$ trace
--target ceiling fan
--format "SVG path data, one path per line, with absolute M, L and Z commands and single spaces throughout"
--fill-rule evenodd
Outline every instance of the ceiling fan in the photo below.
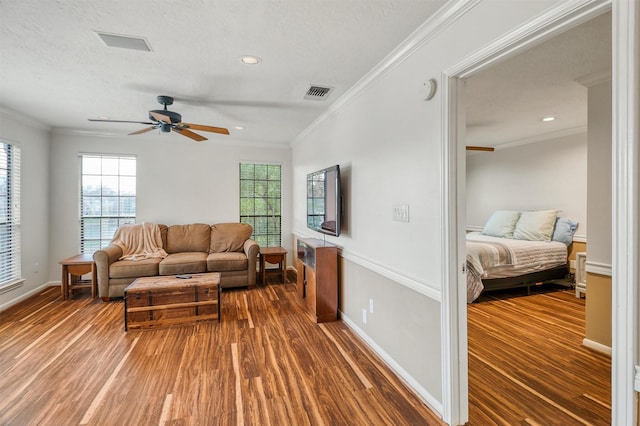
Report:
M 134 135 L 148 132 L 158 128 L 161 132 L 168 132 L 172 131 L 197 141 L 203 141 L 208 139 L 190 130 L 197 130 L 229 135 L 228 129 L 224 128 L 205 125 L 186 123 L 182 122 L 182 118 L 181 114 L 167 110 L 167 105 L 172 105 L 174 100 L 173 97 L 163 95 L 157 96 L 157 101 L 164 106 L 164 110 L 153 110 L 149 111 L 149 116 L 150 122 L 121 120 L 97 119 L 90 119 L 88 121 L 126 123 L 134 123 L 150 125 L 151 126 L 128 134 Z
M 491 152 L 495 151 L 495 148 L 494 147 L 474 146 L 466 146 L 466 150 L 469 151 L 482 151 Z

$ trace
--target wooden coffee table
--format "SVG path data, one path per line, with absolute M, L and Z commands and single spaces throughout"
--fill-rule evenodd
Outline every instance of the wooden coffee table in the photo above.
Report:
M 201 274 L 187 274 L 188 278 L 178 278 L 181 276 L 159 276 L 138 278 L 124 290 L 125 331 L 132 329 L 151 329 L 180 324 L 192 324 L 198 321 L 214 319 L 220 320 L 220 273 L 203 273 Z

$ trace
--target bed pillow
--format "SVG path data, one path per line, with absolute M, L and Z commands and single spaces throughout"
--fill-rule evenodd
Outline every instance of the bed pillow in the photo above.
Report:
M 552 241 L 556 241 L 561 242 L 568 246 L 573 242 L 573 237 L 577 228 L 578 224 L 569 219 L 565 218 L 557 218 L 554 229 L 552 237 Z
M 512 238 L 514 230 L 520 216 L 520 212 L 507 210 L 497 210 L 488 219 L 482 231 L 482 234 L 490 236 L 506 238 Z
M 551 241 L 552 236 L 557 216 L 557 210 L 542 210 L 540 211 L 526 211 L 521 213 L 513 233 L 513 238 L 515 239 L 537 241 Z

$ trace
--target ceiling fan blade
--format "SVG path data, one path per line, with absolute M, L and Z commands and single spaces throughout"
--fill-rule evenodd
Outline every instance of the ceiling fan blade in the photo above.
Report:
M 196 141 L 202 141 L 207 140 L 207 138 L 200 135 L 189 130 L 185 128 L 174 128 L 176 127 L 172 128 L 173 131 L 182 135 L 190 138 Z
M 495 148 L 493 147 L 472 146 L 471 146 L 466 146 L 466 150 L 471 151 L 484 151 L 491 152 L 495 151 Z
M 88 119 L 88 121 L 101 122 L 105 122 L 124 123 L 130 123 L 143 124 L 152 125 L 156 123 L 151 122 L 134 121 L 122 120 L 99 119 Z
M 228 129 L 224 128 L 204 125 L 187 123 L 179 123 L 178 127 L 182 128 L 186 128 L 196 130 L 211 132 L 229 135 L 229 133 Z
M 149 114 L 154 117 L 157 121 L 162 122 L 169 124 L 172 124 L 171 119 L 169 116 L 152 111 L 150 111 Z
M 146 128 L 127 134 L 130 135 L 134 135 L 148 132 L 157 128 L 157 126 L 153 126 Z

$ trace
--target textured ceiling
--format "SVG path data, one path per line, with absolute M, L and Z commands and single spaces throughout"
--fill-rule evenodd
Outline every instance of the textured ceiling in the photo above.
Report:
M 176 97 L 171 110 L 181 113 L 185 122 L 227 127 L 233 132 L 230 137 L 206 133 L 210 140 L 240 140 L 271 143 L 288 143 L 398 45 L 442 5 L 445 0 L 180 0 L 97 1 L 93 0 L 0 0 L 0 106 L 32 117 L 52 127 L 115 134 L 124 134 L 140 129 L 142 125 L 87 122 L 87 118 L 108 117 L 112 119 L 147 121 L 147 110 L 160 108 L 155 96 L 162 94 Z M 151 52 L 106 47 L 95 31 L 145 38 L 152 48 Z M 303 100 L 309 84 L 327 85 L 335 88 L 325 101 Z M 251 66 L 240 63 L 241 55 L 256 55 L 263 61 Z M 180 135 L 166 135 L 182 142 Z M 234 126 L 245 126 L 244 130 L 233 130 Z
M 0 0 L 0 106 L 30 116 L 52 127 L 121 135 L 140 129 L 141 125 L 88 122 L 88 118 L 108 117 L 114 119 L 147 121 L 147 110 L 162 108 L 155 98 L 162 93 L 176 98 L 171 110 L 181 113 L 185 122 L 228 127 L 232 136 L 204 133 L 211 140 L 239 140 L 267 143 L 287 144 L 436 11 L 445 0 L 155 0 L 119 1 L 73 0 Z M 576 80 L 611 69 L 611 17 L 608 13 L 471 77 L 468 82 L 467 141 L 469 145 L 495 146 L 585 128 L 587 89 Z M 152 52 L 106 47 L 95 31 L 141 37 L 151 45 Z M 303 100 L 304 95 L 310 84 L 335 87 L 325 101 Z M 258 55 L 262 61 L 258 66 L 241 64 L 241 55 Z M 551 123 L 541 123 L 541 117 L 552 114 L 558 119 Z M 182 142 L 178 135 L 165 135 Z
M 611 13 L 606 13 L 501 63 L 491 67 L 468 79 L 467 86 L 467 145 L 498 146 L 503 144 L 537 140 L 574 131 L 586 131 L 587 121 L 587 87 L 581 83 L 586 79 L 611 73 Z M 540 120 L 547 116 L 555 116 L 557 120 L 547 123 Z

